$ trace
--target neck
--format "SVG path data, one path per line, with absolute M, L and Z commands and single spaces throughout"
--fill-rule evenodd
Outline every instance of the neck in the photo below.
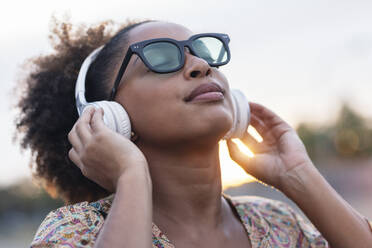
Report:
M 226 205 L 221 195 L 222 191 L 220 166 L 219 159 L 218 143 L 208 149 L 184 149 L 182 153 L 178 147 L 177 151 L 169 149 L 157 149 L 145 147 L 141 147 L 148 161 L 153 185 L 153 213 L 155 223 L 164 222 L 167 226 L 211 228 L 216 229 L 222 224 Z

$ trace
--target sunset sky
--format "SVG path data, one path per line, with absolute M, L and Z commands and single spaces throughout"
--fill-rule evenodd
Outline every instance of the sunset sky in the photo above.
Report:
M 0 186 L 31 175 L 27 167 L 28 159 L 27 153 L 21 154 L 17 145 L 12 143 L 12 137 L 14 132 L 13 113 L 10 109 L 14 102 L 12 91 L 16 85 L 16 79 L 22 76 L 21 66 L 25 59 L 50 52 L 50 46 L 48 42 L 49 24 L 53 14 L 59 18 L 68 15 L 73 23 L 95 23 L 109 19 L 120 23 L 128 18 L 141 20 L 147 18 L 162 20 L 181 24 L 196 32 L 219 32 L 229 34 L 231 41 L 230 46 L 232 54 L 231 62 L 221 69 L 225 74 L 233 88 L 240 88 L 250 100 L 262 103 L 273 110 L 294 126 L 303 121 L 322 123 L 333 120 L 340 106 L 342 100 L 349 102 L 354 108 L 368 118 L 372 118 L 372 1 L 364 0 L 314 0 L 310 1 L 278 0 L 182 1 L 161 0 L 155 1 L 116 1 L 112 0 L 100 1 L 40 1 L 14 1 L 3 2 L 0 14 L 1 27 L 0 52 L 0 112 L 2 116 L 0 124 L 0 146 L 2 158 L 0 178 Z M 231 166 L 226 154 L 221 160 L 224 166 Z M 244 175 L 244 171 L 237 171 L 235 175 Z

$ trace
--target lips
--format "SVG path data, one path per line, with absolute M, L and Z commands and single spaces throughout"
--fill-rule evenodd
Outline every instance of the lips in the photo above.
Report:
M 200 85 L 194 89 L 193 90 L 184 100 L 187 102 L 191 101 L 196 97 L 203 94 L 210 92 L 219 92 L 223 94 L 224 94 L 225 91 L 216 83 L 212 82 L 208 83 L 205 83 Z

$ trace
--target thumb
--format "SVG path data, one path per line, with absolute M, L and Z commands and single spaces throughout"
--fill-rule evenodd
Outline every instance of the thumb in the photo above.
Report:
M 92 118 L 91 121 L 91 127 L 93 131 L 97 131 L 101 130 L 106 127 L 105 126 L 103 119 L 103 117 L 104 113 L 102 108 L 98 108 L 94 113 Z

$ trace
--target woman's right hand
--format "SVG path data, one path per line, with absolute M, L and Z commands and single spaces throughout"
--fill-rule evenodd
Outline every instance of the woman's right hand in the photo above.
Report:
M 121 135 L 113 131 L 106 126 L 103 121 L 103 110 L 91 107 L 85 111 L 75 124 L 68 136 L 68 138 L 72 146 L 69 152 L 69 157 L 80 169 L 82 174 L 102 187 L 111 192 L 116 191 L 117 184 L 120 177 L 129 170 L 143 169 L 144 166 L 146 171 L 148 171 L 148 165 L 145 156 L 133 142 Z

